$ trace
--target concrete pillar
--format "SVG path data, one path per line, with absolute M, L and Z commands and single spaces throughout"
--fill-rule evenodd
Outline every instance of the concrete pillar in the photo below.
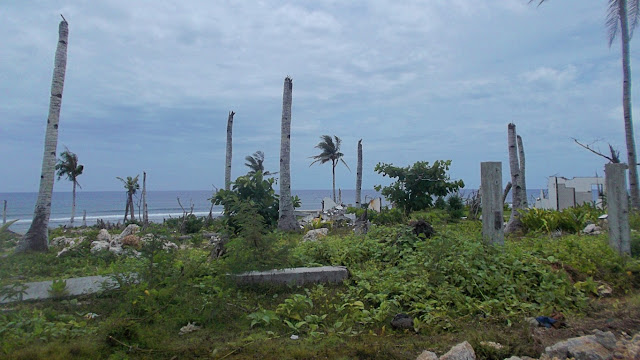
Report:
M 630 253 L 630 240 L 629 209 L 626 176 L 625 176 L 627 165 L 623 163 L 610 163 L 605 165 L 605 180 L 609 233 L 609 243 L 612 248 L 621 255 Z
M 4 204 L 3 207 L 3 218 L 2 223 L 3 225 L 6 224 L 6 216 L 7 204 L 7 200 L 4 200 L 3 203 Z
M 502 162 L 481 162 L 481 190 L 482 212 L 482 224 L 483 222 L 482 232 L 483 238 L 486 243 L 497 245 L 504 245 L 503 209 L 502 194 Z

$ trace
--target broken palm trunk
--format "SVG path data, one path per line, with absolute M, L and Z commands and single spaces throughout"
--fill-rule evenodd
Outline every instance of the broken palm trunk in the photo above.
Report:
M 511 175 L 512 190 L 512 208 L 510 218 L 504 230 L 505 234 L 508 234 L 521 231 L 523 230 L 523 225 L 520 220 L 518 210 L 524 209 L 524 204 L 526 204 L 526 199 L 523 204 L 523 197 L 526 197 L 526 193 L 523 194 L 524 177 L 522 175 L 522 170 L 524 170 L 524 150 L 522 149 L 520 153 L 522 162 L 522 166 L 519 160 L 518 144 L 516 132 L 516 125 L 511 122 L 508 126 L 508 143 L 509 163 Z

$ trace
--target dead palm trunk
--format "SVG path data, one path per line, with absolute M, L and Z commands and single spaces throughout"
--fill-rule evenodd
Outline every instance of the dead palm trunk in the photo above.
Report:
M 59 38 L 56 51 L 53 77 L 52 81 L 50 103 L 45 139 L 43 159 L 38 197 L 35 208 L 33 220 L 29 229 L 16 248 L 16 252 L 35 251 L 46 251 L 48 247 L 48 226 L 51 210 L 51 201 L 55 172 L 59 120 L 66 68 L 68 35 L 68 24 L 64 18 L 59 25 Z
M 133 199 L 133 193 L 130 192 L 128 196 L 129 198 L 128 202 L 130 207 L 130 219 L 133 221 L 135 221 L 135 215 Z
M 631 77 L 630 54 L 630 47 L 629 43 L 630 39 L 627 11 L 627 0 L 620 0 L 618 8 L 619 12 L 622 48 L 623 86 L 623 107 L 625 134 L 629 169 L 629 180 L 631 204 L 634 209 L 640 209 L 640 194 L 638 180 L 636 151 L 633 130 L 631 95 Z
M 291 118 L 292 96 L 292 79 L 287 76 L 284 81 L 283 102 L 281 128 L 280 170 L 280 186 L 279 213 L 278 228 L 282 230 L 298 230 L 299 226 L 295 217 L 293 205 L 291 197 L 290 170 L 290 136 Z
M 148 224 L 148 211 L 146 197 L 146 172 L 143 172 L 143 186 L 142 193 L 143 219 L 143 225 L 145 228 Z
M 335 188 L 335 168 L 337 164 L 337 160 L 332 160 L 332 183 L 333 195 L 333 199 L 334 203 L 337 203 L 336 191 Z
M 361 204 L 361 196 L 362 174 L 362 163 L 363 159 L 362 154 L 362 139 L 358 140 L 357 153 L 357 159 L 358 163 L 357 164 L 356 187 L 356 197 L 355 201 L 356 205 L 356 208 L 360 208 Z
M 525 167 L 525 156 L 522 139 L 520 135 L 517 135 L 517 143 L 519 159 L 519 167 L 520 189 L 521 198 L 520 201 L 520 208 L 524 209 L 528 208 L 528 202 L 526 190 Z
M 228 116 L 227 129 L 226 155 L 225 178 L 225 190 L 230 190 L 231 180 L 232 155 L 232 134 L 233 118 L 235 114 L 233 111 L 230 111 Z
M 70 224 L 73 226 L 76 209 L 76 187 L 77 183 L 74 178 L 72 189 L 72 208 L 71 213 Z
M 129 194 L 127 194 L 127 199 L 125 209 L 125 213 L 123 223 L 126 223 L 128 216 L 130 200 L 129 199 Z
M 519 216 L 517 210 L 521 209 L 521 200 L 522 198 L 521 191 L 520 168 L 518 158 L 516 135 L 516 128 L 515 124 L 511 123 L 508 126 L 508 145 L 509 161 L 511 176 L 512 190 L 512 209 L 509 221 L 505 229 L 505 234 L 514 232 L 520 229 L 522 225 L 519 219 Z

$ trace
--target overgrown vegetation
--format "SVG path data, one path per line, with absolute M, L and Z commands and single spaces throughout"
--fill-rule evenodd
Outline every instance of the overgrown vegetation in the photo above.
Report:
M 439 352 L 462 340 L 470 340 L 483 358 L 503 358 L 509 355 L 537 355 L 537 345 L 520 340 L 531 335 L 529 328 L 522 324 L 523 318 L 561 311 L 570 319 L 590 311 L 602 285 L 610 286 L 616 296 L 636 291 L 640 283 L 640 265 L 637 258 L 621 258 L 607 246 L 607 236 L 566 235 L 558 238 L 536 230 L 526 237 L 508 239 L 504 247 L 490 247 L 481 242 L 479 221 L 456 220 L 446 208 L 406 214 L 397 208 L 370 215 L 374 225 L 366 235 L 356 235 L 342 229 L 332 229 L 329 236 L 314 242 L 301 242 L 302 235 L 272 231 L 259 209 L 259 202 L 239 201 L 233 205 L 233 226 L 225 255 L 212 261 L 207 243 L 200 232 L 185 240 L 177 230 L 153 223 L 144 231 L 154 234 L 153 240 L 142 244 L 139 257 L 118 257 L 108 254 L 91 254 L 83 243 L 77 253 L 58 258 L 55 252 L 10 256 L 0 263 L 0 275 L 5 291 L 21 292 L 23 282 L 47 278 L 57 280 L 54 291 L 64 295 L 64 280 L 72 276 L 137 273 L 136 280 L 118 275 L 119 289 L 80 298 L 11 305 L 12 311 L 0 312 L 0 355 L 7 358 L 176 358 L 314 358 L 415 358 L 426 346 Z M 235 285 L 227 274 L 244 270 L 318 265 L 342 265 L 348 267 L 351 277 L 341 285 L 316 285 L 304 287 Z M 388 323 L 397 313 L 408 313 L 414 320 L 412 330 L 392 330 Z M 416 234 L 410 222 L 430 223 L 435 229 L 430 238 Z M 225 230 L 230 218 L 220 218 L 199 231 Z M 477 345 L 484 340 L 501 342 L 506 348 L 498 352 Z M 188 247 L 178 250 L 165 250 L 162 243 L 168 240 Z M 198 330 L 178 335 L 188 323 Z M 82 234 L 93 240 L 97 229 Z M 300 336 L 299 341 L 290 340 L 291 335 Z M 574 210 L 576 214 L 589 213 L 585 210 Z M 575 216 L 584 220 L 593 215 Z

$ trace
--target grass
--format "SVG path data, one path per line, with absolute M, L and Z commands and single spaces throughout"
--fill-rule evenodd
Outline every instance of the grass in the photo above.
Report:
M 537 356 L 554 337 L 522 340 L 542 335 L 530 329 L 523 320 L 526 316 L 549 315 L 553 310 L 562 311 L 570 322 L 570 331 L 557 333 L 569 335 L 610 318 L 640 315 L 640 298 L 637 294 L 640 275 L 638 258 L 620 258 L 607 247 L 606 236 L 569 235 L 557 238 L 541 233 L 507 239 L 506 246 L 497 248 L 482 245 L 479 221 L 451 222 L 443 213 L 414 213 L 407 219 L 430 219 L 437 232 L 431 239 L 416 237 L 406 223 L 374 227 L 367 235 L 353 235 L 348 229 L 332 229 L 329 236 L 317 242 L 301 242 L 301 234 L 268 233 L 258 240 L 233 237 L 228 256 L 212 262 L 205 242 L 184 240 L 191 248 L 166 252 L 154 242 L 143 247 L 139 259 L 90 254 L 87 244 L 72 256 L 57 258 L 55 248 L 44 254 L 11 255 L 0 262 L 0 284 L 111 273 L 137 272 L 141 281 L 137 284 L 124 284 L 119 290 L 70 300 L 12 304 L 0 313 L 0 357 L 11 359 L 99 358 L 110 359 L 234 358 L 296 359 L 321 358 L 413 359 L 426 348 L 441 354 L 457 343 L 468 339 L 481 359 L 502 359 L 514 355 Z M 266 266 L 283 266 L 346 265 L 352 276 L 341 285 L 314 285 L 306 287 L 268 286 L 235 286 L 226 273 Z M 414 317 L 414 330 L 393 330 L 389 321 L 400 311 Z M 598 299 L 594 291 L 602 282 L 613 287 L 615 298 L 607 300 Z M 174 241 L 179 241 L 169 229 L 155 226 L 150 231 Z M 189 323 L 197 323 L 201 330 L 178 336 L 180 329 Z M 506 347 L 500 351 L 479 345 L 483 341 L 497 341 Z M 638 324 L 620 322 L 617 327 L 629 332 Z

